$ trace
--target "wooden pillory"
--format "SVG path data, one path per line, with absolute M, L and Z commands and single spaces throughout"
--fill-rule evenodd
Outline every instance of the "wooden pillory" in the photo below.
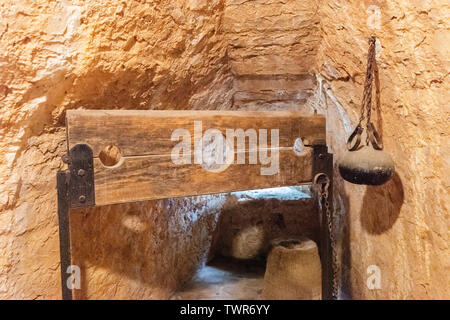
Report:
M 68 165 L 68 169 L 57 172 L 58 207 L 61 264 L 62 298 L 72 300 L 72 290 L 67 283 L 71 278 L 70 209 L 165 198 L 190 196 L 303 184 L 311 184 L 318 173 L 325 173 L 331 181 L 333 174 L 333 156 L 327 151 L 325 120 L 324 116 L 305 116 L 298 112 L 286 111 L 266 112 L 254 111 L 150 111 L 68 110 L 66 117 L 68 154 L 63 159 Z M 222 133 L 225 143 L 225 153 L 231 153 L 233 162 L 229 162 L 223 167 L 206 166 L 198 158 L 197 149 L 208 150 L 208 140 L 204 137 L 210 129 Z M 331 267 L 330 239 L 325 216 L 322 214 L 320 253 L 322 264 L 322 295 L 324 299 L 331 299 Z M 278 152 L 278 170 L 271 174 L 262 174 L 261 168 L 270 165 L 262 162 L 260 154 Z M 112 145 L 121 153 L 117 163 L 109 166 L 104 164 L 101 153 Z M 183 151 L 190 151 L 181 162 L 173 158 L 179 154 L 181 141 L 185 142 Z M 228 130 L 238 134 L 241 128 L 241 145 L 237 136 L 228 138 Z M 329 188 L 328 203 L 332 204 L 332 188 Z M 261 144 L 261 136 L 267 135 L 267 145 Z M 278 131 L 278 146 L 271 133 Z M 250 146 L 252 138 L 256 145 Z

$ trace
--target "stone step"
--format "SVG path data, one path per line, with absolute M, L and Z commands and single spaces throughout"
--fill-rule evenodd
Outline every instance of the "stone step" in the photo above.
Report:
M 298 76 L 286 75 L 273 75 L 257 76 L 259 75 L 237 77 L 234 81 L 234 88 L 235 92 L 233 96 L 233 105 L 235 108 L 251 110 L 269 108 L 274 109 L 304 109 L 309 112 L 308 101 L 313 95 L 316 81 L 315 76 L 308 74 L 296 75 Z

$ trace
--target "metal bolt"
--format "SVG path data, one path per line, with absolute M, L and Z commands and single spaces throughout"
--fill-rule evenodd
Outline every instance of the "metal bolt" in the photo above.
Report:
M 79 196 L 79 200 L 82 204 L 83 203 L 86 201 L 86 197 L 84 195 L 80 195 L 82 196 Z
M 324 157 L 324 155 L 323 154 L 319 154 L 319 159 L 323 159 Z
M 84 176 L 85 172 L 85 170 L 81 169 L 78 170 L 78 175 L 80 176 Z

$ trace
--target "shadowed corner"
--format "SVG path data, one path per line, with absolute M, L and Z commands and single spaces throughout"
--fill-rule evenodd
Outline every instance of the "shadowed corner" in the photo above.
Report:
M 382 234 L 392 228 L 392 227 L 399 217 L 400 211 L 404 201 L 404 191 L 402 182 L 397 172 L 396 171 L 392 179 L 382 186 L 368 186 L 364 195 L 360 218 L 361 224 L 364 230 L 371 234 Z
M 335 201 L 336 205 L 336 210 L 338 207 L 338 203 L 340 203 L 341 209 L 344 212 L 341 218 L 340 225 L 341 223 L 342 243 L 342 255 L 340 265 L 341 289 L 340 295 L 340 299 L 347 300 L 352 299 L 352 289 L 351 285 L 352 281 L 352 277 L 356 276 L 351 274 L 352 264 L 352 253 L 350 247 L 350 235 L 351 229 L 349 212 L 350 214 L 350 201 L 348 196 L 345 191 L 343 178 L 338 177 L 334 179 L 335 183 L 336 196 L 340 198 L 341 201 Z
M 205 249 L 197 244 L 202 242 L 202 231 L 206 225 L 208 230 L 212 229 L 211 222 L 215 214 L 214 210 L 190 223 L 189 231 L 184 231 L 193 235 L 182 233 L 179 228 L 173 226 L 177 211 L 173 210 L 187 200 L 177 199 L 172 200 L 162 199 L 123 204 L 76 209 L 71 212 L 71 229 L 72 263 L 80 267 L 81 271 L 81 289 L 74 291 L 74 298 L 78 300 L 99 299 L 130 299 L 130 291 L 120 291 L 121 283 L 115 283 L 115 277 L 120 276 L 134 283 L 140 283 L 131 294 L 133 299 L 169 299 L 172 290 L 176 290 L 188 279 L 187 275 L 193 274 L 200 263 Z M 103 282 L 99 287 L 98 278 Z

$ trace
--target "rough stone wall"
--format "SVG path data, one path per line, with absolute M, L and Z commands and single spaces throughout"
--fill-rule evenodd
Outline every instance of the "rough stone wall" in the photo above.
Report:
M 72 216 L 72 237 L 73 263 L 81 268 L 81 289 L 76 291 L 75 299 L 95 299 L 104 298 L 127 299 L 166 299 L 187 280 L 194 274 L 198 267 L 204 263 L 220 211 L 227 195 L 221 195 L 216 197 L 206 196 L 178 199 L 169 199 L 131 204 L 127 204 L 75 211 Z
M 56 211 L 55 175 L 65 148 L 64 115 L 68 108 L 129 109 L 204 109 L 227 108 L 232 82 L 225 63 L 226 51 L 220 26 L 223 3 L 219 1 L 46 1 L 28 1 L 0 2 L 0 151 L 0 299 L 47 299 L 60 297 L 58 229 Z M 80 294 L 82 298 L 164 298 L 187 278 L 198 263 L 206 247 L 199 245 L 207 240 L 223 198 L 210 197 L 206 199 L 169 200 L 131 205 L 107 207 L 73 215 L 74 259 L 85 268 L 85 286 Z M 127 261 L 140 261 L 132 267 Z
M 333 151 L 339 159 L 345 149 L 345 141 L 358 119 L 366 64 L 368 35 L 375 35 L 380 40 L 377 46 L 381 88 L 381 114 L 375 122 L 384 137 L 385 150 L 393 156 L 397 172 L 392 181 L 381 187 L 363 187 L 337 181 L 337 188 L 341 193 L 337 203 L 346 213 L 338 218 L 342 231 L 341 236 L 343 260 L 342 272 L 343 282 L 343 297 L 352 297 L 358 299 L 450 298 L 449 275 L 449 215 L 450 210 L 448 169 L 449 165 L 449 76 L 450 8 L 447 3 L 440 1 L 323 1 L 320 8 L 322 43 L 318 59 L 318 71 L 328 83 L 328 123 Z M 381 273 L 381 289 L 370 291 L 366 285 L 368 277 L 367 268 L 372 265 L 379 266 Z
M 275 240 L 280 238 L 289 239 L 309 238 L 319 245 L 320 223 L 316 199 L 311 196 L 311 190 L 305 186 L 300 187 L 289 187 L 259 190 L 248 192 L 235 192 L 230 194 L 221 210 L 220 218 L 217 223 L 209 256 L 220 255 L 240 259 L 247 259 L 266 258 Z
M 227 38 L 229 63 L 234 79 L 232 103 L 232 108 L 253 110 L 270 109 L 299 109 L 307 113 L 313 112 L 308 101 L 313 95 L 315 80 L 313 67 L 320 42 L 318 7 L 318 1 L 314 0 L 310 1 L 296 0 L 285 1 L 273 0 L 256 0 L 252 1 L 238 0 L 226 0 L 223 23 L 223 27 Z
M 64 115 L 66 110 L 74 108 L 99 109 L 232 109 L 236 87 L 245 87 L 254 101 L 253 95 L 262 93 L 253 107 L 261 106 L 267 99 L 266 108 L 287 106 L 299 108 L 311 94 L 315 81 L 304 64 L 310 65 L 319 41 L 309 30 L 317 27 L 316 4 L 300 1 L 285 3 L 270 1 L 241 5 L 247 8 L 247 15 L 236 17 L 245 22 L 251 13 L 252 18 L 247 25 L 235 22 L 237 1 L 203 0 L 155 1 L 89 1 L 85 0 L 35 1 L 22 1 L 0 3 L 0 104 L 0 166 L 0 298 L 56 298 L 60 296 L 56 207 L 55 173 L 62 165 L 59 159 L 65 151 Z M 73 215 L 74 260 L 83 267 L 83 290 L 76 295 L 80 298 L 164 298 L 187 278 L 203 254 L 198 246 L 208 240 L 223 198 L 208 197 L 197 200 L 164 201 L 101 208 Z M 203 206 L 202 222 L 208 226 L 206 230 L 197 226 L 196 206 Z M 237 49 L 241 31 L 246 33 L 243 42 L 253 42 L 244 49 Z M 289 65 L 277 53 L 278 49 L 289 55 Z M 161 262 L 170 267 L 170 272 L 159 273 Z M 245 72 L 257 61 L 260 68 L 255 72 Z M 116 229 L 123 237 L 122 242 L 113 236 Z M 224 36 L 228 25 L 237 30 L 227 29 L 233 40 Z M 267 31 L 272 39 L 268 43 L 264 40 Z M 241 75 L 250 76 L 243 81 L 236 80 Z M 178 221 L 177 215 L 185 217 L 186 221 Z M 159 238 L 153 240 L 151 233 L 159 234 Z M 263 21 L 263 30 L 256 27 Z M 136 261 L 133 267 L 126 261 Z M 315 26 L 308 26 L 314 20 Z

